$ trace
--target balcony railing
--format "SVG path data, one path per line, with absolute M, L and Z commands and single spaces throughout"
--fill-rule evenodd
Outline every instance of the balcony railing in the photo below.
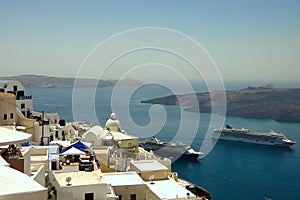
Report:
M 17 96 L 17 98 L 15 99 L 20 100 L 32 99 L 32 95 L 28 95 L 30 96 Z

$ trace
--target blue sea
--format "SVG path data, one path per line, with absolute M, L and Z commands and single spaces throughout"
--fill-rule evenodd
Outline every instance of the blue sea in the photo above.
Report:
M 246 119 L 232 116 L 227 116 L 224 122 L 234 127 L 246 128 L 257 131 L 268 131 L 272 130 L 283 133 L 289 138 L 299 142 L 290 148 L 284 148 L 243 143 L 218 141 L 212 150 L 203 158 L 199 160 L 178 160 L 172 163 L 172 170 L 177 171 L 180 177 L 205 188 L 211 193 L 212 199 L 220 200 L 245 199 L 243 200 L 264 199 L 300 199 L 300 123 L 281 123 L 271 120 Z M 111 102 L 113 87 L 105 87 L 97 89 L 95 95 L 95 104 L 94 108 L 97 118 L 92 117 L 93 113 L 84 113 L 88 108 L 87 104 L 93 103 L 93 100 L 87 98 L 83 92 L 81 97 L 82 105 L 74 108 L 79 110 L 83 113 L 79 117 L 80 120 L 90 123 L 103 125 L 109 117 L 112 111 L 124 117 L 128 111 L 130 115 L 126 119 L 120 118 L 122 128 L 130 134 L 140 136 L 150 136 L 155 135 L 160 139 L 166 141 L 176 140 L 191 144 L 194 149 L 199 150 L 206 134 L 211 118 L 211 114 L 205 113 L 188 113 L 178 106 L 152 106 L 148 104 L 143 104 L 139 101 L 165 96 L 173 93 L 166 88 L 156 85 L 147 85 L 136 90 L 129 96 L 129 102 L 124 102 L 120 101 L 117 107 L 111 108 Z M 72 100 L 73 88 L 27 88 L 27 94 L 33 95 L 34 110 L 38 111 L 53 112 L 59 112 L 60 118 L 69 121 L 73 121 Z M 231 83 L 226 85 L 226 89 L 240 89 L 247 85 Z M 184 132 L 177 133 L 181 124 L 185 124 Z M 151 123 L 157 119 L 165 119 L 162 124 L 161 122 Z M 199 86 L 198 91 L 205 91 L 205 89 Z M 123 86 L 125 91 L 131 86 Z M 147 128 L 149 124 L 153 127 Z M 142 133 L 143 129 L 148 131 Z M 195 131 L 195 124 L 197 128 Z

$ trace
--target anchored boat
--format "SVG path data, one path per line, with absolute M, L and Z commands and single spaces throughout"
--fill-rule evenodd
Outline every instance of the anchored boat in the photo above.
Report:
M 140 142 L 139 145 L 141 147 L 148 151 L 153 151 L 156 155 L 164 157 L 173 158 L 181 158 L 196 159 L 201 155 L 204 153 L 196 151 L 189 145 L 185 144 L 177 142 L 178 143 L 173 143 L 163 142 L 159 140 L 155 137 L 152 137 L 143 142 Z

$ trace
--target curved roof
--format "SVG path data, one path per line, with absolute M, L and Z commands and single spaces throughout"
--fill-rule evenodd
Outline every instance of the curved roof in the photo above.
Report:
M 1 166 L 0 167 L 0 186 L 1 184 L 0 191 L 0 199 L 2 199 L 1 196 L 11 195 L 18 194 L 22 194 L 34 192 L 41 192 L 41 196 L 45 196 L 46 198 L 47 192 L 46 188 L 45 188 L 31 178 L 25 174 L 18 171 L 9 167 Z
M 8 145 L 10 144 L 23 143 L 28 140 L 31 136 L 31 134 L 26 133 L 18 131 L 5 128 L 1 127 L 0 128 L 0 146 Z
M 3 88 L 9 87 L 9 85 L 14 84 L 16 84 L 20 87 L 24 88 L 23 84 L 19 81 L 15 80 L 0 80 L 0 87 Z
M 100 126 L 93 126 L 92 128 L 85 132 L 82 136 L 82 138 L 84 138 L 88 135 L 91 134 L 95 135 L 98 139 L 105 137 L 106 133 L 105 133 L 103 128 Z
M 7 84 L 13 82 L 12 80 L 0 80 L 0 87 L 3 87 Z

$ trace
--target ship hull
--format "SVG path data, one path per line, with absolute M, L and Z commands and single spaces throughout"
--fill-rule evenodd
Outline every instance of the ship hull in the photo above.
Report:
M 151 151 L 153 151 L 154 154 L 161 157 L 166 157 L 172 160 L 180 158 L 181 159 L 196 159 L 201 155 L 198 153 L 190 153 L 183 147 L 169 146 L 154 144 L 142 144 L 141 142 L 140 147 L 141 147 L 150 152 Z
M 153 152 L 156 156 L 165 157 L 170 159 L 173 160 L 180 159 L 178 158 L 183 159 L 194 160 L 198 159 L 200 155 L 198 154 L 182 153 L 181 153 L 174 151 L 166 151 L 162 149 L 159 149 L 154 151 L 153 150 L 149 149 L 144 149 L 150 152 L 151 151 L 153 151 Z
M 269 141 L 251 140 L 252 139 L 238 138 L 228 137 L 220 136 L 219 138 L 215 137 L 212 137 L 215 139 L 231 141 L 237 142 L 241 142 L 255 144 L 261 145 L 276 146 L 285 147 L 289 147 L 293 145 L 293 143 L 275 143 L 275 142 L 273 143 Z

